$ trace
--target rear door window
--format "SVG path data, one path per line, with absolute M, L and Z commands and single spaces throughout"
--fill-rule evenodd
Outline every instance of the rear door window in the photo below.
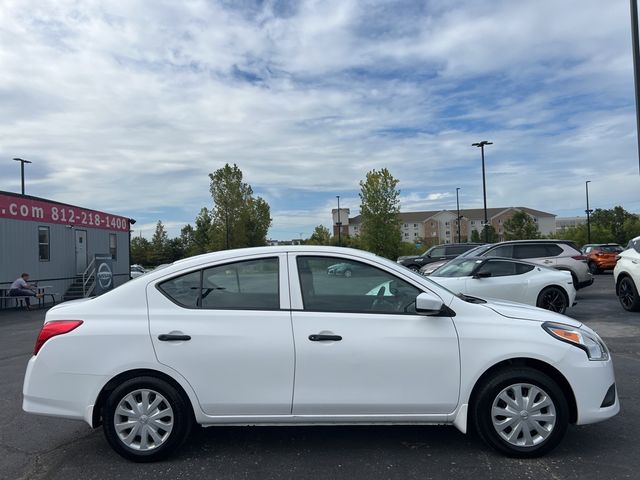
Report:
M 468 248 L 464 246 L 449 246 L 451 247 L 446 247 L 446 252 L 447 256 L 457 256 L 463 253 L 468 250 Z
M 540 258 L 552 256 L 552 250 L 547 248 L 550 245 L 540 244 L 519 244 L 514 246 L 514 258 Z M 562 249 L 559 247 L 557 247 L 561 253 Z
M 278 310 L 280 306 L 279 297 L 279 258 L 267 258 L 263 259 L 238 262 L 212 267 L 178 276 L 158 284 L 158 289 L 167 297 L 175 303 L 187 308 L 251 310 Z

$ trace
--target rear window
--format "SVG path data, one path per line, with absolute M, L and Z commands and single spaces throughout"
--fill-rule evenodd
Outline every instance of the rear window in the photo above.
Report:
M 462 246 L 452 246 L 446 248 L 446 254 L 449 255 L 459 255 L 465 252 L 471 248 L 472 247 Z

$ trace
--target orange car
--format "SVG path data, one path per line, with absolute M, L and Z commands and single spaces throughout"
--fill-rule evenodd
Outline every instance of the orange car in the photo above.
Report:
M 585 248 L 584 253 L 586 254 L 588 266 L 592 274 L 600 273 L 604 270 L 613 269 L 617 263 L 616 256 L 624 250 L 620 245 L 611 243 L 608 244 L 590 245 Z

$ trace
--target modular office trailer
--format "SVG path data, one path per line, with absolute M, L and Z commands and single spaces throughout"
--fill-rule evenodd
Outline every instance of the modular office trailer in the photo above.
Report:
M 57 292 L 63 297 L 75 280 L 76 285 L 91 265 L 95 255 L 110 255 L 112 259 L 113 286 L 117 286 L 129 280 L 130 264 L 129 251 L 130 231 L 130 219 L 112 214 L 61 203 L 41 198 L 0 191 L 0 290 L 8 290 L 12 282 L 25 272 L 30 274 L 30 282 L 38 282 L 39 286 L 51 286 L 46 292 Z

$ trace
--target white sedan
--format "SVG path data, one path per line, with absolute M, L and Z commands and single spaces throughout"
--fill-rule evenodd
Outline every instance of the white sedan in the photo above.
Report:
M 451 261 L 431 274 L 430 279 L 454 292 L 486 298 L 498 298 L 531 305 L 564 314 L 567 309 L 575 304 L 576 292 L 570 272 L 553 269 L 522 261 L 504 258 L 462 257 Z
M 620 410 L 610 352 L 595 331 L 573 319 L 529 306 L 504 302 L 486 302 L 458 295 L 396 263 L 362 251 L 342 248 L 298 246 L 256 248 L 217 252 L 183 260 L 130 281 L 102 296 L 60 304 L 48 311 L 25 374 L 22 405 L 25 412 L 83 420 L 92 427 L 102 426 L 108 442 L 120 455 L 135 461 L 154 461 L 165 457 L 184 443 L 194 422 L 203 426 L 232 425 L 451 424 L 464 433 L 473 428 L 487 444 L 510 456 L 535 457 L 552 450 L 561 440 L 569 424 L 585 425 L 608 419 Z M 350 278 L 326 274 L 335 263 L 349 263 L 359 274 Z M 385 284 L 387 288 L 369 294 L 373 287 Z M 580 430 L 580 435 L 597 435 L 596 431 Z

